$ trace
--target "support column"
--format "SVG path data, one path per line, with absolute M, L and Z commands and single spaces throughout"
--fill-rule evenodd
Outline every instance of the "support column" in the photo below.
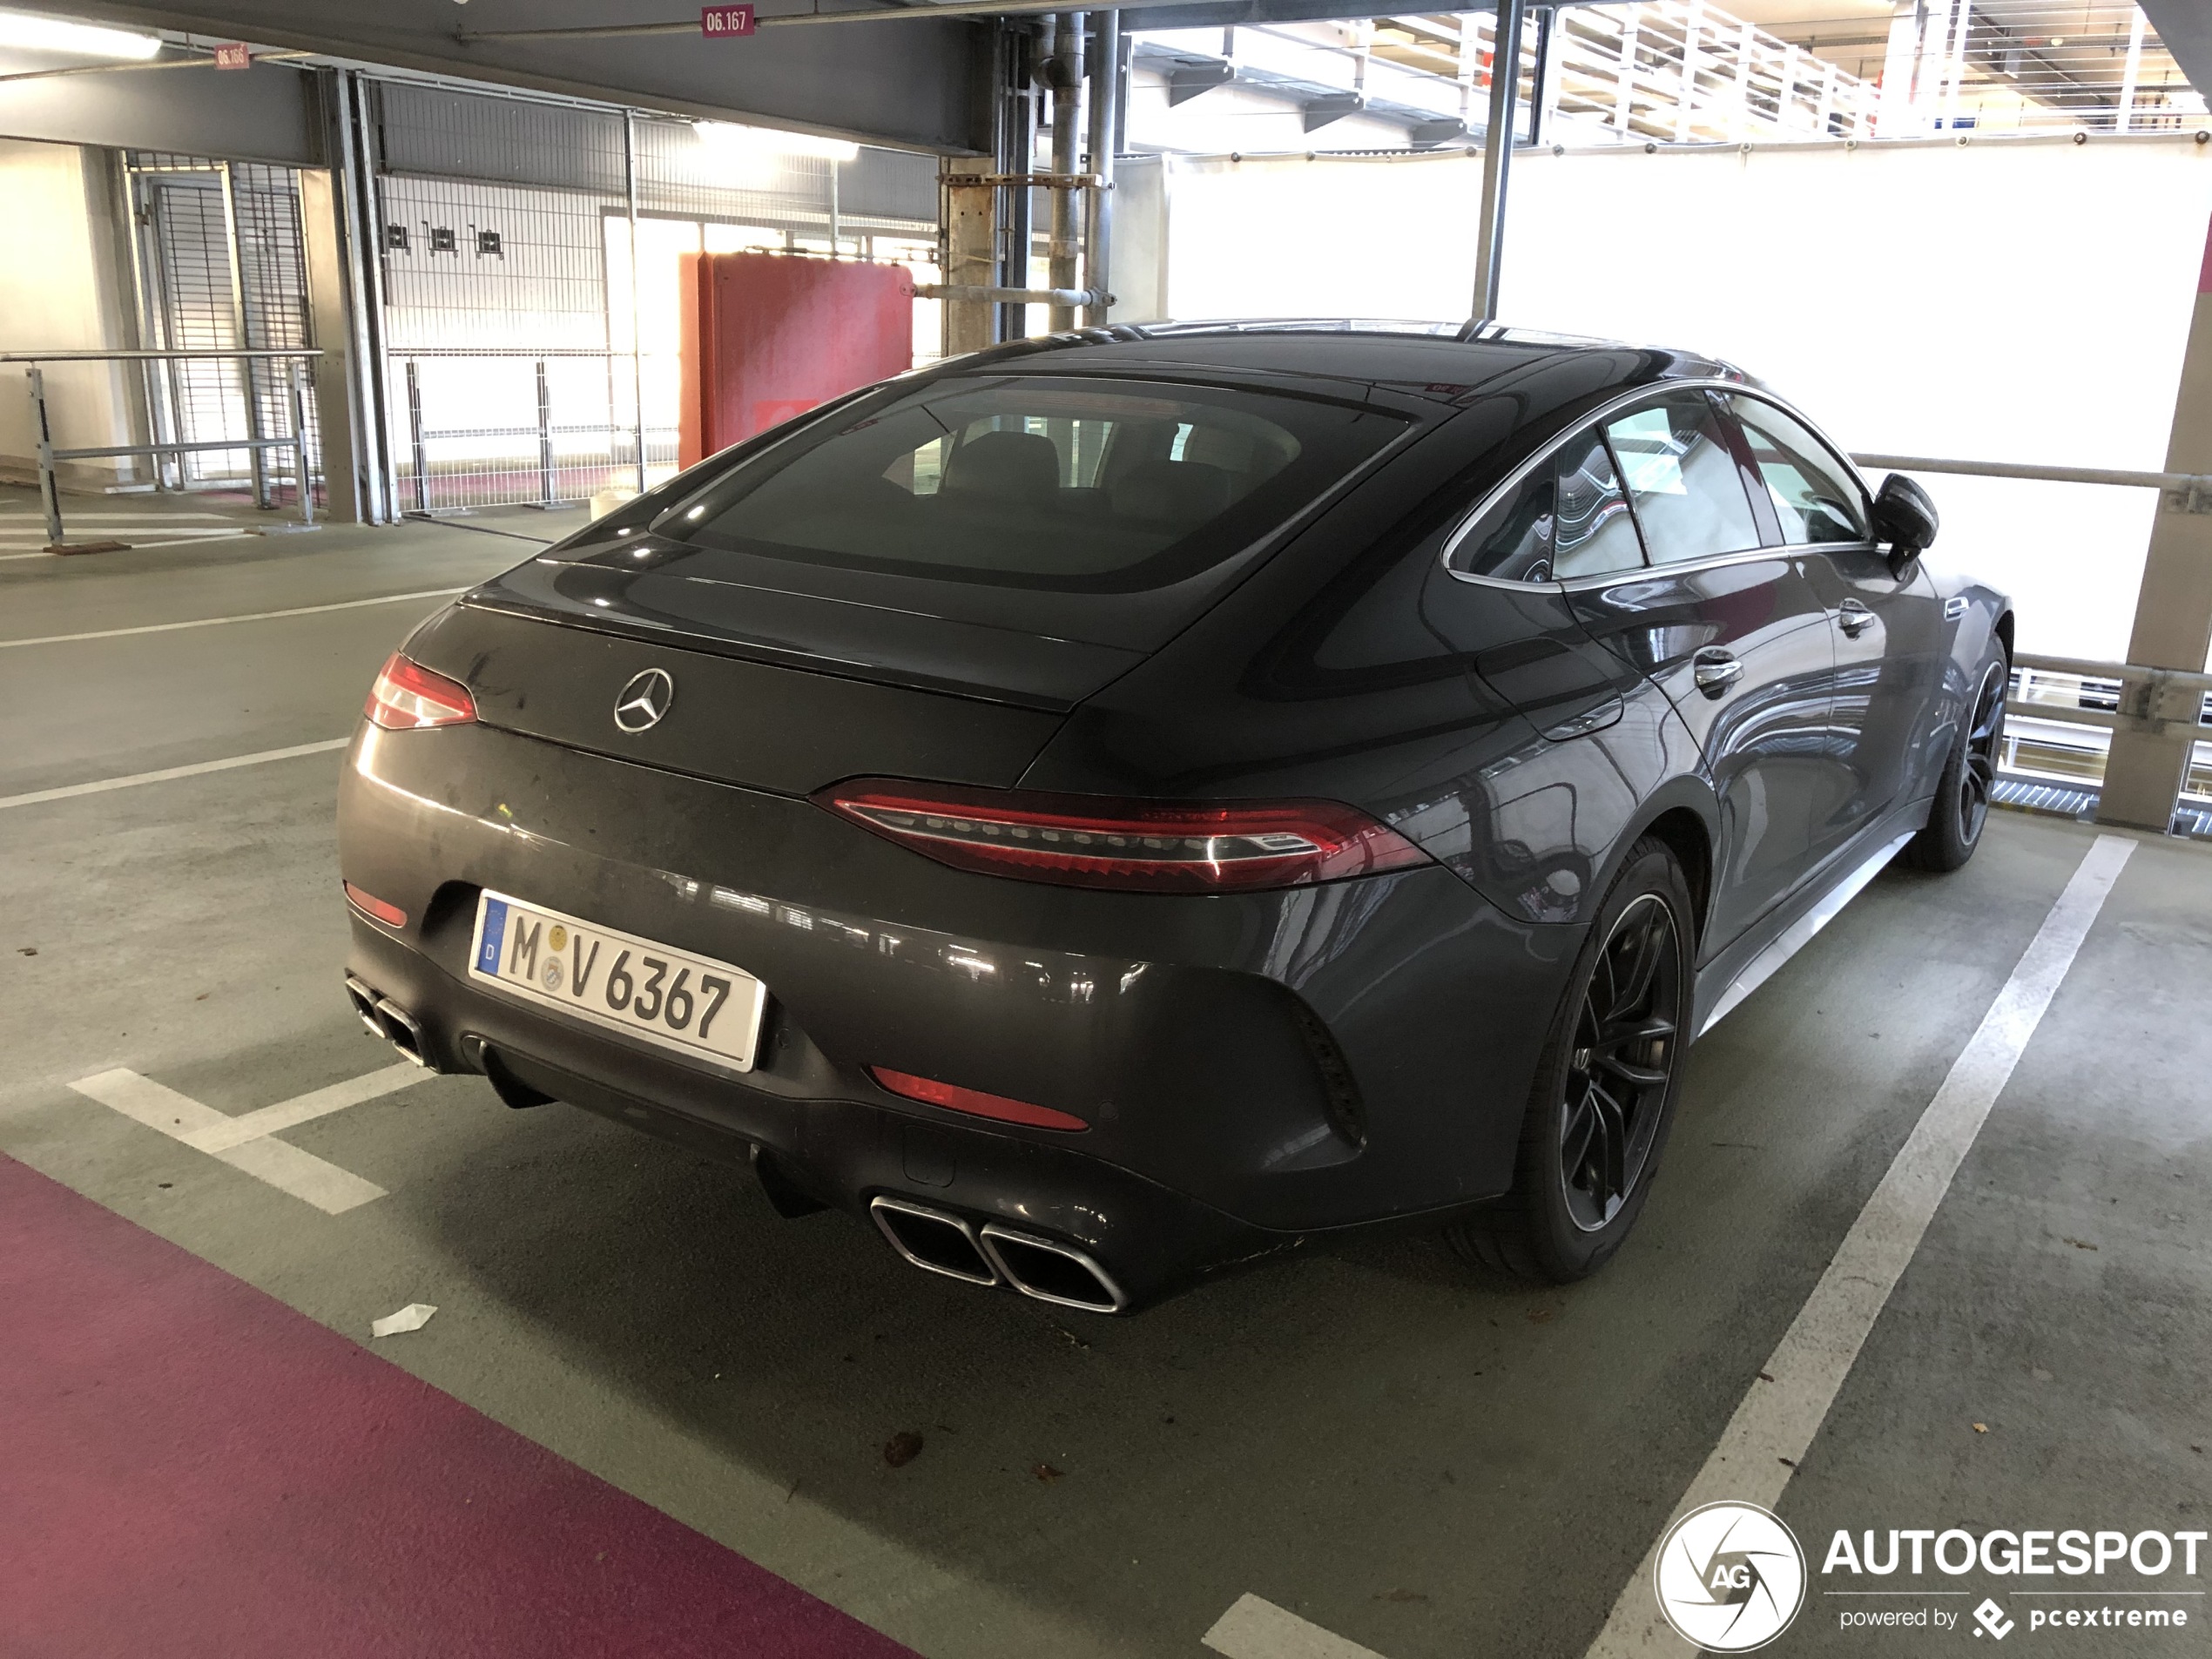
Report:
M 323 352 L 308 370 L 320 435 L 327 516 L 335 522 L 370 523 L 354 388 L 358 374 L 337 176 L 321 169 L 303 169 L 300 174 L 300 199 L 311 343 Z
M 2164 497 L 2154 523 L 2128 654 L 2131 664 L 2202 672 L 2212 648 L 2212 503 L 2177 491 Z M 2203 693 L 2196 687 L 2125 686 L 2099 802 L 2098 821 L 2168 832 L 2195 741 L 2206 734 L 2198 719 Z M 2166 471 L 2212 475 L 2212 233 L 2209 233 L 2165 460 Z
M 1497 0 L 1487 118 L 1483 146 L 1482 187 L 1477 236 L 1477 260 L 1472 314 L 1479 320 L 1494 320 L 1497 314 L 1509 166 L 1518 125 L 1518 91 L 1521 37 L 1527 0 Z
M 1094 13 L 1094 33 L 1090 57 L 1089 171 L 1099 181 L 1096 189 L 1085 192 L 1087 213 L 1084 286 L 1101 297 L 1085 310 L 1084 323 L 1102 327 L 1109 321 L 1111 287 L 1111 249 L 1115 152 L 1121 120 L 1121 40 L 1119 11 L 1104 10 Z
M 1060 14 L 1055 32 L 1051 76 L 1052 100 L 1052 172 L 1063 179 L 1076 173 L 1082 113 L 1085 18 L 1081 11 Z M 1062 185 L 1050 191 L 1050 227 L 1049 245 L 1049 287 L 1070 291 L 1078 286 L 1078 201 L 1075 192 Z M 1049 311 L 1049 329 L 1055 334 L 1073 329 L 1078 321 L 1074 307 L 1053 306 Z
M 944 281 L 949 287 L 982 288 L 993 287 L 996 267 L 995 208 L 998 188 L 993 182 L 989 158 L 958 158 L 947 161 L 941 174 L 941 198 L 945 234 Z M 995 342 L 993 306 L 988 300 L 947 299 L 942 306 L 944 354 L 949 356 L 982 350 Z

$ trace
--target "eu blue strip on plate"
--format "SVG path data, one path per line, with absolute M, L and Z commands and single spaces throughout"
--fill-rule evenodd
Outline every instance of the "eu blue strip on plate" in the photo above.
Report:
M 486 904 L 479 948 L 478 970 L 487 974 L 496 974 L 506 933 L 507 905 L 504 900 L 490 900 Z

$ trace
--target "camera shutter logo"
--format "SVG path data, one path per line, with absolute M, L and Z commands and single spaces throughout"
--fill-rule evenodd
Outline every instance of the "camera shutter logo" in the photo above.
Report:
M 613 718 L 620 731 L 637 735 L 659 723 L 672 705 L 675 691 L 672 677 L 664 669 L 653 668 L 640 672 L 627 682 L 617 695 Z
M 1703 1505 L 1676 1521 L 1662 1541 L 1655 1570 L 1655 1591 L 1668 1624 L 1687 1641 L 1712 1653 L 1743 1653 L 1765 1646 L 1786 1629 L 1804 1603 L 1807 1576 L 1804 1558 L 1794 1535 L 1776 1515 L 1757 1506 L 1729 1501 Z

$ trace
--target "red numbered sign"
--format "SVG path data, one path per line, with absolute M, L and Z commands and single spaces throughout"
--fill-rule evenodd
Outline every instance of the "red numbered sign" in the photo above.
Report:
M 713 38 L 752 36 L 756 30 L 755 8 L 752 3 L 707 7 L 701 11 L 701 30 L 704 37 Z
M 217 44 L 214 50 L 214 66 L 219 70 L 245 70 L 250 67 L 250 57 L 248 46 L 243 43 Z

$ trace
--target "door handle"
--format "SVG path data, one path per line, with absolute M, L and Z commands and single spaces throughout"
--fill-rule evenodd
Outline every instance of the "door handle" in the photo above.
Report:
M 1838 607 L 1838 622 L 1848 637 L 1856 638 L 1873 624 L 1878 618 L 1875 612 L 1858 600 L 1846 597 Z
M 1730 652 L 1716 646 L 1700 650 L 1694 658 L 1694 678 L 1696 687 L 1709 697 L 1717 698 L 1735 682 L 1741 678 L 1744 671 L 1744 664 Z

